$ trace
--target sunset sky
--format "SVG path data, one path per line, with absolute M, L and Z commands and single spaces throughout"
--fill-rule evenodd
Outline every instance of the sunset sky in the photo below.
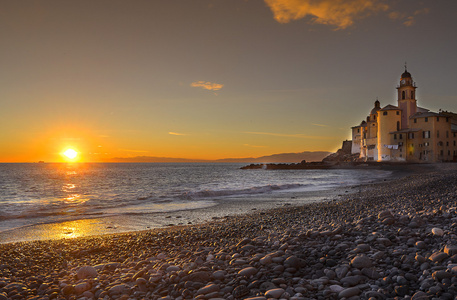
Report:
M 456 74 L 457 70 L 457 1 L 453 0 L 263 0 L 175 0 L 119 1 L 115 0 L 79 1 L 0 1 L 0 162 L 63 161 L 61 153 L 70 147 L 77 151 L 81 161 L 109 161 L 116 157 L 150 156 L 207 159 L 263 156 L 278 153 L 326 150 L 335 151 L 344 139 L 350 139 L 350 127 L 359 124 L 371 109 L 377 96 L 382 106 L 396 103 L 396 90 L 405 62 L 417 85 L 418 104 L 434 111 L 441 109 L 457 112 Z

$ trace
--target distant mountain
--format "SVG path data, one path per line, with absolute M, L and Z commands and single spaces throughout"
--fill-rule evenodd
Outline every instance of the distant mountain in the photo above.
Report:
M 320 161 L 331 153 L 326 151 L 306 151 L 299 153 L 286 153 L 276 154 L 254 158 L 229 158 L 214 160 L 200 160 L 180 158 L 159 157 L 145 156 L 140 156 L 124 158 L 120 157 L 111 159 L 112 162 L 182 162 L 220 162 L 233 163 L 237 162 L 242 163 L 298 163 L 305 159 L 307 162 L 316 161 Z

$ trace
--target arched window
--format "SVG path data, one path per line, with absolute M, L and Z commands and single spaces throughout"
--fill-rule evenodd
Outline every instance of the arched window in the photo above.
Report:
M 405 99 L 405 91 L 402 91 L 402 99 Z
M 411 99 L 414 99 L 414 91 L 411 91 Z
M 401 122 L 397 121 L 397 131 L 401 130 L 400 129 L 400 123 Z

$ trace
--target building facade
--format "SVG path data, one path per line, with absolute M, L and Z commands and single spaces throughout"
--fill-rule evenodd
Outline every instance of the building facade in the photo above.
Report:
M 410 73 L 405 68 L 405 72 L 401 75 L 400 82 L 397 88 L 397 106 L 389 105 L 382 107 L 379 101 L 375 101 L 374 106 L 367 118 L 357 126 L 352 127 L 352 154 L 359 154 L 359 160 L 366 161 L 388 161 L 431 162 L 457 161 L 457 114 L 441 110 L 437 113 L 421 107 L 417 106 L 416 93 L 417 88 Z

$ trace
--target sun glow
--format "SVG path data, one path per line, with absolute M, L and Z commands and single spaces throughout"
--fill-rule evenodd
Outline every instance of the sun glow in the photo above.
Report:
M 63 154 L 65 157 L 71 160 L 75 159 L 78 155 L 78 152 L 73 149 L 68 149 L 64 151 Z

